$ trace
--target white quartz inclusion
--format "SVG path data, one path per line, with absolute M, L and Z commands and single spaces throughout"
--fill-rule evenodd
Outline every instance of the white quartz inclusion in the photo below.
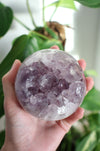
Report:
M 58 107 L 58 114 L 65 114 L 66 112 L 66 106 L 61 106 L 63 107 Z

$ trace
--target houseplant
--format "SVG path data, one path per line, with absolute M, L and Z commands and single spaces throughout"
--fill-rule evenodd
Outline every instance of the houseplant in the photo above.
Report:
M 13 42 L 11 50 L 1 63 L 0 66 L 0 116 L 1 118 L 4 114 L 3 105 L 3 95 L 2 84 L 1 80 L 3 75 L 9 70 L 12 64 L 16 58 L 21 60 L 22 61 L 28 56 L 34 52 L 40 50 L 40 49 L 49 48 L 53 45 L 58 45 L 60 49 L 64 50 L 65 41 L 65 37 L 64 26 L 56 22 L 48 21 L 47 23 L 45 20 L 45 13 L 44 0 L 43 1 L 43 27 L 37 27 L 31 12 L 28 0 L 26 0 L 28 11 L 32 20 L 33 26 L 34 24 L 35 30 L 31 29 L 25 25 L 20 20 L 15 17 L 11 8 L 4 6 L 4 4 L 0 3 L 0 36 L 2 39 L 2 36 L 6 34 L 6 33 L 9 29 L 13 20 L 14 19 L 23 26 L 29 31 L 29 35 L 20 35 L 22 36 L 16 38 Z M 100 101 L 99 103 L 100 97 L 100 92 L 94 88 L 86 95 L 86 96 L 83 102 L 82 107 L 89 111 L 79 123 L 81 124 L 81 127 L 83 131 L 77 129 L 77 127 L 73 126 L 69 133 L 65 136 L 63 140 L 57 150 L 60 151 L 75 151 L 73 150 L 80 151 L 91 151 L 96 150 L 94 151 L 99 151 L 100 145 L 100 112 L 99 114 L 100 106 Z M 51 6 L 55 6 L 55 10 L 51 13 L 51 17 L 50 20 L 51 20 L 56 11 L 58 7 L 63 7 L 70 8 L 76 10 L 75 5 L 73 0 L 59 0 L 49 5 L 49 7 Z M 100 7 L 100 3 L 99 0 L 77 0 L 77 2 L 89 7 Z M 4 139 L 4 132 L 3 130 L 0 134 L 0 145 L 2 146 Z M 94 75 L 94 72 L 91 72 L 85 71 L 86 77 L 88 73 Z M 65 143 L 68 142 L 67 144 Z

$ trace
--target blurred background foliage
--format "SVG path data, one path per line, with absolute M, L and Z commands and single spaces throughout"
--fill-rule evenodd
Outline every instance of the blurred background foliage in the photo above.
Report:
M 32 21 L 33 25 L 36 28 L 33 30 L 28 27 L 20 20 L 15 17 L 13 11 L 10 7 L 4 5 L 4 4 L 0 3 L 0 37 L 4 36 L 7 32 L 11 26 L 13 19 L 14 19 L 30 32 L 28 33 L 30 34 L 25 34 L 20 36 L 13 40 L 11 49 L 7 55 L 3 60 L 0 65 L 0 118 L 4 115 L 3 102 L 4 99 L 2 87 L 2 77 L 11 67 L 11 66 L 16 58 L 22 61 L 27 57 L 33 53 L 37 51 L 42 49 L 49 48 L 54 45 L 58 45 L 61 50 L 65 50 L 65 46 L 66 38 L 65 34 L 64 25 L 62 25 L 57 22 L 52 22 L 51 20 L 55 13 L 58 7 L 70 8 L 71 9 L 76 10 L 74 0 L 58 0 L 52 3 L 45 7 L 44 4 L 44 0 L 43 1 L 43 26 L 39 28 L 36 24 L 31 12 L 30 6 L 28 0 L 26 0 L 27 9 Z M 67 133 L 58 148 L 57 151 L 100 151 L 100 91 L 93 87 L 93 88 L 85 97 L 82 105 L 81 105 L 85 110 L 85 114 L 83 118 L 75 125 L 72 127 L 68 134 Z M 75 0 L 85 6 L 95 8 L 100 7 L 100 0 Z M 49 21 L 50 22 L 46 22 L 45 17 L 45 8 L 52 7 L 50 6 L 55 6 L 55 8 L 54 12 L 51 12 L 51 17 Z M 0 148 L 1 148 L 4 142 L 5 132 L 6 131 L 1 131 L 0 134 Z M 97 73 L 93 70 L 89 70 L 85 71 L 85 76 L 91 75 L 93 76 L 97 76 Z

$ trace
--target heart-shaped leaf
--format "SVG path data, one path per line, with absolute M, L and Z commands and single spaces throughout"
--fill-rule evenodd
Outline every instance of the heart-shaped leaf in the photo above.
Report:
M 100 7 L 100 0 L 74 0 L 82 4 L 83 5 L 87 6 L 88 7 L 94 7 L 92 8 Z
M 11 25 L 13 18 L 13 11 L 10 9 L 12 8 L 6 7 L 1 3 L 0 4 L 0 38 L 2 36 L 7 32 Z
M 47 6 L 47 7 L 51 6 L 62 7 L 68 8 L 76 10 L 76 9 L 75 5 L 74 0 L 59 0 L 55 2 Z

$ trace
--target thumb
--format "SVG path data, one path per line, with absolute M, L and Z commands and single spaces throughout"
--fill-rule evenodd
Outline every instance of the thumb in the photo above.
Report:
M 19 106 L 15 93 L 14 88 L 14 84 L 16 76 L 16 75 L 21 64 L 22 63 L 18 60 L 14 60 L 16 61 L 14 62 L 12 67 L 8 73 L 3 76 L 2 80 L 4 95 L 4 99 L 5 97 L 4 102 L 4 107 L 9 108 L 8 106 L 19 107 Z

